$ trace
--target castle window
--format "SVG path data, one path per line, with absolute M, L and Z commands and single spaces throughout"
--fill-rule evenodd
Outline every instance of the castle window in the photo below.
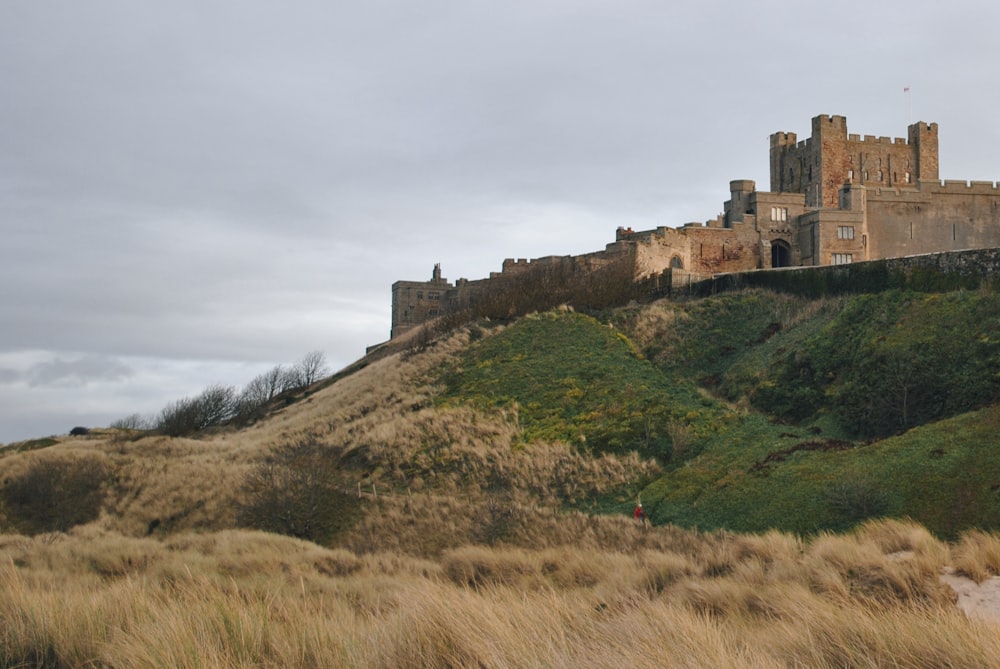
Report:
M 851 240 L 855 238 L 855 230 L 853 226 L 838 226 L 838 239 L 846 239 Z
M 428 315 L 432 317 L 436 316 L 438 315 L 438 311 L 435 309 L 431 309 L 428 311 Z
M 418 291 L 417 294 L 417 298 L 418 300 L 422 300 L 423 298 L 423 291 Z
M 427 296 L 428 300 L 440 300 L 440 294 L 436 292 L 429 292 Z
M 777 222 L 783 222 L 787 221 L 787 216 L 788 212 L 787 208 L 783 207 L 771 207 L 771 220 Z
M 864 180 L 867 181 L 869 180 L 869 172 L 866 170 L 865 169 L 863 176 Z
M 853 180 L 854 178 L 854 171 L 853 169 L 849 169 L 847 175 L 848 180 Z
M 683 269 L 683 263 L 680 257 L 676 256 L 673 256 L 670 262 L 670 267 L 676 269 Z
M 831 257 L 831 264 L 836 265 L 849 264 L 853 262 L 853 254 L 834 253 Z
M 911 183 L 911 173 L 909 172 L 905 172 L 904 175 L 904 179 L 905 183 Z
M 883 181 L 883 172 L 884 171 L 881 170 L 877 171 L 877 175 L 876 180 L 880 182 Z

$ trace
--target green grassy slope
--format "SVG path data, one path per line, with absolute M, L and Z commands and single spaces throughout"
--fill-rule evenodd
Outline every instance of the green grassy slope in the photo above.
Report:
M 665 374 L 644 358 L 623 332 L 583 314 L 556 311 L 526 317 L 495 336 L 484 338 L 473 344 L 460 362 L 444 374 L 444 404 L 468 402 L 480 407 L 501 407 L 517 411 L 524 441 L 563 441 L 593 453 L 634 451 L 667 464 L 692 454 L 674 446 L 683 439 L 690 443 L 700 442 L 740 420 L 725 404 L 713 399 L 687 378 Z
M 969 527 L 1000 527 L 1000 459 L 996 458 L 998 410 L 991 406 L 1000 394 L 1000 297 L 964 292 L 934 295 L 898 292 L 818 301 L 754 291 L 677 304 L 663 302 L 619 311 L 604 321 L 569 312 L 553 312 L 520 320 L 503 331 L 475 342 L 456 366 L 442 371 L 443 403 L 516 409 L 526 445 L 537 439 L 563 441 L 593 453 L 635 451 L 660 461 L 666 474 L 648 485 L 642 495 L 656 523 L 752 531 L 774 528 L 803 532 L 847 528 L 873 515 L 910 516 L 945 537 Z

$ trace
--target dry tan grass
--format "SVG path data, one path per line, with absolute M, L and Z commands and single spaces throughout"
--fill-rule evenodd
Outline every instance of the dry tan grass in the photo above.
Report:
M 1000 635 L 985 623 L 965 618 L 937 576 L 948 563 L 978 578 L 999 572 L 1000 538 L 972 532 L 951 548 L 911 522 L 875 521 L 848 535 L 824 535 L 808 540 L 776 532 L 753 536 L 640 527 L 626 518 L 559 511 L 548 505 L 555 496 L 585 502 L 608 485 L 628 483 L 649 473 L 651 465 L 634 458 L 584 458 L 562 444 L 519 445 L 516 414 L 433 407 L 429 372 L 450 360 L 468 338 L 462 331 L 418 354 L 381 359 L 243 432 L 222 432 L 199 439 L 144 438 L 135 442 L 110 436 L 64 441 L 41 452 L 0 456 L 0 480 L 21 474 L 37 457 L 100 458 L 112 473 L 104 512 L 98 520 L 64 534 L 0 535 L 0 666 L 350 667 L 861 667 L 1000 666 Z M 302 440 L 319 441 L 343 464 L 345 486 L 364 485 L 366 511 L 332 548 L 233 527 L 241 480 L 274 447 Z
M 953 551 L 954 555 L 953 563 L 957 573 L 967 576 L 977 582 L 981 582 L 992 576 L 1000 575 L 1000 536 L 994 533 L 988 533 L 980 531 L 970 531 L 964 535 Z
M 936 573 L 926 573 L 920 555 L 946 557 L 949 549 L 912 524 L 871 524 L 856 534 L 805 541 L 775 532 L 762 536 L 649 530 L 659 547 L 613 551 L 566 546 L 539 549 L 467 547 L 448 550 L 435 562 L 394 553 L 360 555 L 257 532 L 183 533 L 164 540 L 129 538 L 91 526 L 58 536 L 0 536 L 0 662 L 3 666 L 352 667 L 817 667 L 1000 667 L 1000 637 L 995 626 L 967 618 L 939 591 Z
M 668 300 L 660 300 L 647 306 L 636 313 L 634 322 L 630 328 L 630 337 L 640 349 L 651 343 L 665 338 L 678 321 L 690 320 L 690 316 L 672 301 Z

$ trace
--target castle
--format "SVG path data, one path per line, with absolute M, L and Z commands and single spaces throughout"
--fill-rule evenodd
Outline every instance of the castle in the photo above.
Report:
M 688 282 L 720 273 L 798 266 L 832 265 L 947 251 L 1000 247 L 1000 190 L 994 182 L 939 181 L 938 171 L 938 124 L 918 122 L 909 126 L 907 139 L 848 134 L 845 117 L 820 115 L 812 119 L 811 137 L 801 141 L 790 131 L 770 135 L 770 191 L 758 191 L 753 180 L 730 181 L 730 196 L 720 215 L 710 221 L 642 231 L 618 228 L 615 241 L 603 250 L 579 256 L 553 256 L 532 260 L 504 260 L 502 271 L 482 280 L 447 282 L 437 264 L 430 281 L 396 281 L 392 286 L 391 339 L 419 325 L 449 312 L 449 306 L 467 303 L 498 279 L 515 279 L 540 269 L 551 268 L 583 274 L 615 262 L 626 262 L 632 277 L 637 280 L 667 272 L 672 282 Z

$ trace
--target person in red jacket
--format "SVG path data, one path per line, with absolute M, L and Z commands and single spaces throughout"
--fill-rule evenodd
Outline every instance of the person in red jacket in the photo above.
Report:
M 634 519 L 640 524 L 645 526 L 647 519 L 646 513 L 641 502 L 640 501 L 635 508 L 633 515 Z

